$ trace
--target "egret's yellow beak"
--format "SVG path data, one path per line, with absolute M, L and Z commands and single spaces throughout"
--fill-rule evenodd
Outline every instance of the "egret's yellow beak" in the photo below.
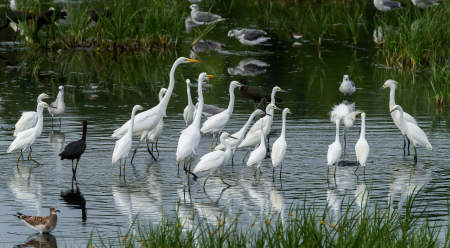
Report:
M 278 110 L 282 110 L 280 108 L 274 105 L 274 109 Z
M 214 78 L 216 76 L 207 74 L 206 77 L 209 78 Z
M 188 62 L 195 63 L 199 63 L 200 61 L 195 59 L 188 58 L 186 59 Z
M 390 112 L 392 113 L 394 111 L 398 109 L 395 107 L 393 107 Z
M 382 88 L 384 88 L 382 89 L 386 88 L 386 85 L 383 84 Z
M 48 99 L 49 97 L 46 93 L 44 96 L 44 99 Z

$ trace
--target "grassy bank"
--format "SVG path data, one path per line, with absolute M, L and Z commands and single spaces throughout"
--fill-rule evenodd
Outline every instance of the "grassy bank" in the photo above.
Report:
M 440 227 L 422 218 L 421 212 L 412 212 L 413 201 L 410 200 L 401 214 L 395 211 L 388 211 L 377 207 L 373 210 L 365 209 L 358 211 L 350 206 L 345 210 L 339 219 L 335 220 L 328 215 L 328 210 L 318 211 L 313 207 L 304 206 L 295 210 L 291 210 L 283 220 L 279 217 L 266 218 L 259 224 L 252 223 L 247 227 L 238 227 L 238 218 L 227 222 L 227 218 L 217 217 L 217 223 L 206 223 L 200 220 L 195 226 L 191 223 L 195 216 L 190 220 L 177 219 L 173 222 L 165 220 L 156 225 L 145 225 L 138 223 L 127 233 L 119 235 L 116 241 L 106 241 L 99 237 L 93 237 L 87 247 L 109 247 L 113 246 L 128 247 L 422 247 L 449 247 L 450 237 L 447 226 Z M 444 239 L 437 237 L 440 233 L 444 235 Z

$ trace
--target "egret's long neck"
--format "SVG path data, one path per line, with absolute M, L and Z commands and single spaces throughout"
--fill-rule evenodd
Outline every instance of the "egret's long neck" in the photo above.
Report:
M 390 91 L 389 106 L 389 110 L 391 110 L 394 105 L 395 107 L 395 96 L 396 86 L 392 86 L 391 88 L 390 86 Z
M 232 153 L 232 149 L 231 145 L 227 142 L 225 142 L 226 149 L 225 152 L 225 156 L 226 160 L 229 160 L 230 156 L 231 158 Z
M 256 114 L 257 113 L 252 113 L 250 117 L 248 119 L 244 126 L 242 127 L 240 131 L 244 134 L 245 134 L 249 127 Z
M 261 129 L 261 145 L 262 147 L 266 147 L 265 142 L 265 137 L 263 129 Z
M 277 89 L 273 89 L 271 95 L 271 104 L 274 105 L 275 105 L 275 95 L 277 91 L 275 90 Z
M 174 76 L 177 66 L 178 68 L 179 63 L 174 63 L 170 71 L 169 78 L 169 85 L 166 93 L 164 97 L 160 102 L 159 105 L 165 110 L 166 109 L 170 99 L 174 87 L 175 81 Z
M 362 116 L 361 119 L 361 128 L 360 139 L 365 139 L 365 128 L 366 130 L 365 125 L 365 116 Z
M 235 95 L 234 94 L 234 87 L 232 86 L 230 86 L 229 91 L 230 99 L 229 103 L 228 108 L 227 107 L 228 112 L 232 113 L 234 108 Z
M 406 129 L 406 124 L 404 118 L 404 111 L 402 109 L 398 109 L 399 112 L 400 110 L 400 125 L 404 128 L 402 129 Z
M 188 103 L 189 106 L 194 106 L 192 101 L 190 87 L 188 83 L 187 85 L 187 89 Z
M 287 113 L 285 111 L 282 116 L 282 126 L 281 137 L 285 138 L 286 121 L 286 117 Z
M 35 129 L 39 131 L 36 133 L 37 137 L 39 137 L 42 131 L 43 125 L 43 107 L 38 106 L 37 111 L 38 116 L 38 120 L 36 124 Z
M 193 125 L 199 128 L 200 128 L 201 116 L 202 116 L 204 101 L 202 91 L 202 83 L 200 82 L 198 82 L 198 104 L 196 112 L 193 123 Z
M 335 142 L 339 142 L 339 132 L 340 120 L 339 118 L 336 122 L 336 133 Z
M 131 124 L 128 131 L 128 134 L 131 136 L 133 132 L 134 126 L 135 112 L 137 111 L 133 110 L 131 116 Z

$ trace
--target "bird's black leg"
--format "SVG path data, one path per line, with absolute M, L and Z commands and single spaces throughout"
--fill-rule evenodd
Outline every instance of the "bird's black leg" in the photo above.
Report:
M 53 129 L 53 114 L 52 116 L 52 131 Z
M 124 159 L 123 172 L 124 178 L 125 176 L 126 162 L 126 159 Z
M 119 163 L 119 171 L 120 171 L 119 175 L 121 176 L 122 172 L 121 166 L 121 162 L 122 162 L 120 158 Z
M 21 148 L 21 151 L 16 163 L 16 167 L 18 167 L 18 164 L 21 158 L 23 158 L 23 151 Z
M 148 152 L 155 161 L 157 161 L 157 160 L 150 149 L 149 146 L 148 140 L 146 139 L 147 146 L 147 150 Z
M 404 135 L 403 144 L 403 149 L 404 157 L 406 154 L 406 150 L 405 152 L 406 146 L 406 142 L 405 138 L 406 138 Z
M 160 155 L 159 153 L 158 144 L 159 139 L 157 139 L 155 143 L 155 149 L 158 155 L 158 159 Z
M 75 175 L 77 171 L 77 168 L 80 158 L 77 158 L 75 169 Z
M 73 158 L 72 161 L 72 170 L 73 176 L 75 173 L 75 172 L 73 164 Z
M 60 125 L 59 126 L 61 131 L 61 118 L 60 116 L 59 121 Z
M 219 176 L 223 184 L 228 185 L 226 186 L 231 187 L 232 185 L 224 181 L 223 177 L 221 176 Z
M 282 162 L 280 165 L 280 182 L 281 182 L 282 168 Z
M 245 160 L 249 153 L 249 151 L 248 149 L 244 156 L 242 160 L 243 162 L 244 164 L 245 162 Z
M 234 167 L 234 151 L 232 154 L 232 167 Z
M 410 141 L 407 137 L 408 143 L 408 157 L 410 154 Z
M 414 147 L 414 161 L 417 162 L 417 155 L 416 146 L 412 146 Z
M 28 159 L 29 161 L 31 157 L 32 149 L 30 145 L 30 150 L 28 156 L 27 160 Z
M 275 171 L 275 167 L 271 167 L 273 168 L 273 182 L 275 182 L 274 175 Z
M 346 138 L 345 127 L 343 130 L 344 144 L 344 148 L 343 153 L 345 157 L 346 149 Z
M 131 162 L 129 163 L 133 164 L 133 162 L 136 152 L 137 154 L 138 145 L 133 152 L 132 159 L 131 157 Z

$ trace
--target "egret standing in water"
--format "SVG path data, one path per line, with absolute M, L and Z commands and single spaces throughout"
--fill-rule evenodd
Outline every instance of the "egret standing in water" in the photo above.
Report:
M 340 85 L 339 90 L 342 94 L 346 95 L 350 95 L 354 93 L 356 90 L 356 88 L 354 82 L 350 80 L 348 75 L 344 75 L 343 78 L 343 80 Z
M 336 119 L 335 124 L 336 122 L 336 132 L 335 141 L 331 144 L 329 145 L 327 154 L 327 158 L 328 166 L 330 166 L 334 164 L 336 164 L 336 167 L 341 157 L 342 152 L 342 148 L 339 137 L 339 133 L 340 119 Z
M 267 148 L 265 142 L 265 136 L 266 136 L 263 130 L 263 126 L 261 126 L 260 133 L 260 143 L 258 147 L 250 153 L 249 160 L 248 158 L 246 166 L 252 166 L 256 165 L 256 169 L 261 169 L 260 168 L 262 164 L 262 163 L 266 156 Z M 256 175 L 256 170 L 255 171 L 255 177 Z
M 16 137 L 7 150 L 7 153 L 10 153 L 15 150 L 20 149 L 21 151 L 18 159 L 16 165 L 17 167 L 21 157 L 23 159 L 23 151 L 29 148 L 30 150 L 28 157 L 28 159 L 34 162 L 39 165 L 41 165 L 37 161 L 33 159 L 31 155 L 32 151 L 31 147 L 37 138 L 41 135 L 43 128 L 43 109 L 48 108 L 48 104 L 44 102 L 40 102 L 38 105 L 37 110 L 38 119 L 36 125 L 32 128 L 26 130 L 17 134 Z
M 282 129 L 280 137 L 274 142 L 272 146 L 271 157 L 273 168 L 273 181 L 274 179 L 274 173 L 275 167 L 280 166 L 280 179 L 281 181 L 282 166 L 282 162 L 285 156 L 287 145 L 285 136 L 286 130 L 286 117 L 288 113 L 291 113 L 289 109 L 290 108 L 284 108 L 282 114 Z
M 175 73 L 176 69 L 180 64 L 189 63 L 196 63 L 200 61 L 192 59 L 181 57 L 174 62 L 170 71 L 169 76 L 170 80 L 168 89 L 163 99 L 159 103 L 159 104 L 152 108 L 136 115 L 133 133 L 133 136 L 146 137 L 147 133 L 156 127 L 160 120 L 161 116 L 165 115 L 168 104 L 174 87 L 175 81 Z M 112 137 L 119 138 L 123 136 L 128 132 L 130 124 L 130 120 L 113 132 Z M 150 153 L 154 159 L 156 158 Z
M 399 83 L 394 80 L 389 79 L 384 83 L 382 87 L 385 88 L 390 88 L 389 107 L 389 111 L 391 111 L 391 115 L 392 118 L 394 123 L 401 132 L 404 137 L 403 141 L 403 148 L 404 154 L 405 156 L 406 140 L 408 141 L 408 156 L 409 154 L 409 149 L 410 141 L 406 136 L 406 131 L 402 125 L 401 126 L 400 113 L 401 112 L 397 111 L 392 112 L 392 108 L 396 105 L 395 100 L 395 92 L 398 84 Z M 403 118 L 405 122 L 417 125 L 417 123 L 415 119 L 409 114 L 405 112 L 403 112 Z
M 83 121 L 82 137 L 80 140 L 69 143 L 59 155 L 62 161 L 64 159 L 68 159 L 72 160 L 72 167 L 73 177 L 76 178 L 76 173 L 78 164 L 81 156 L 84 152 L 86 148 L 87 123 L 87 119 Z M 75 160 L 76 158 L 76 164 L 75 169 L 73 165 L 73 160 Z
M 31 128 L 35 126 L 38 120 L 38 113 L 34 111 L 25 111 L 27 112 L 23 112 L 20 118 L 15 125 L 15 128 L 13 136 L 15 137 L 17 134 L 21 132 Z M 38 96 L 37 100 L 37 104 L 43 102 L 43 99 L 47 99 L 49 98 L 47 94 L 43 93 Z
M 132 110 L 128 132 L 124 135 L 118 140 L 116 141 L 114 149 L 112 156 L 112 164 L 114 164 L 118 161 L 119 161 L 120 173 L 121 176 L 122 172 L 122 159 L 123 161 L 123 167 L 124 177 L 125 175 L 125 171 L 126 159 L 131 149 L 132 145 L 132 141 L 135 117 L 136 112 L 140 110 L 143 110 L 143 107 L 139 105 L 135 105 Z
M 156 127 L 149 132 L 148 133 L 146 139 L 147 147 L 148 151 L 150 149 L 148 144 L 151 143 L 151 151 L 148 153 L 153 153 L 153 147 L 155 144 L 155 149 L 159 158 L 158 140 L 159 138 L 162 134 L 164 127 L 164 117 L 167 115 L 163 115 L 160 120 Z M 160 102 L 166 93 L 167 91 L 167 89 L 166 88 L 163 88 L 160 90 L 159 97 Z
M 190 166 L 187 166 L 187 162 L 192 156 L 197 154 L 197 149 L 201 138 L 200 129 L 201 120 L 203 108 L 204 101 L 203 96 L 203 91 L 202 86 L 204 82 L 206 82 L 207 78 L 212 78 L 213 76 L 207 74 L 204 72 L 199 75 L 198 82 L 198 106 L 193 122 L 189 126 L 182 130 L 178 142 L 176 154 L 176 159 L 179 169 L 179 164 L 184 161 L 184 167 L 185 172 L 190 171 Z
M 52 126 L 53 124 L 53 120 L 54 116 L 60 115 L 64 113 L 65 112 L 64 93 L 64 86 L 60 85 L 62 86 L 59 86 L 59 92 L 58 92 L 56 100 L 49 105 L 48 110 L 48 111 L 52 117 Z M 61 125 L 61 117 L 60 119 L 60 127 Z
M 191 84 L 191 83 L 190 79 L 186 79 L 187 94 L 188 104 L 184 109 L 183 116 L 186 126 L 190 125 L 192 123 L 193 119 L 194 118 L 195 106 L 192 101 L 190 88 Z
M 357 160 L 359 164 L 365 168 L 370 149 L 369 145 L 365 137 L 365 132 L 366 128 L 365 121 L 366 115 L 363 111 L 361 114 L 361 126 L 360 137 L 357 142 L 355 146 L 355 151 Z
M 237 139 L 225 132 L 223 132 L 220 137 L 221 143 L 225 144 L 226 148 L 224 152 L 220 150 L 211 152 L 204 155 L 200 158 L 200 160 L 191 173 L 194 175 L 194 181 L 197 176 L 196 174 L 200 172 L 210 170 L 211 172 L 205 179 L 203 183 L 203 187 L 204 191 L 206 182 L 213 172 L 214 172 L 218 169 L 225 163 L 230 160 L 232 154 L 232 150 L 231 145 L 229 142 L 230 139 Z M 226 183 L 220 175 L 221 181 L 226 185 L 230 186 L 230 184 Z
M 406 135 L 411 142 L 413 143 L 414 151 L 414 159 L 417 163 L 417 153 L 416 148 L 418 145 L 424 147 L 429 150 L 432 150 L 432 146 L 423 130 L 417 125 L 410 122 L 406 122 L 404 118 L 404 113 L 402 107 L 399 105 L 395 105 L 391 110 L 391 112 L 397 111 L 400 112 L 400 126 L 401 124 L 403 130 L 405 130 Z
M 210 150 L 214 149 L 213 148 L 213 145 L 215 141 L 216 135 L 216 133 L 220 134 L 220 133 L 228 122 L 233 112 L 234 106 L 235 97 L 234 90 L 237 87 L 241 87 L 240 83 L 236 81 L 232 81 L 230 84 L 229 89 L 229 94 L 230 98 L 228 108 L 221 112 L 208 118 L 203 124 L 200 131 L 204 134 L 208 133 L 212 133 L 213 135 L 212 144 L 211 142 Z

